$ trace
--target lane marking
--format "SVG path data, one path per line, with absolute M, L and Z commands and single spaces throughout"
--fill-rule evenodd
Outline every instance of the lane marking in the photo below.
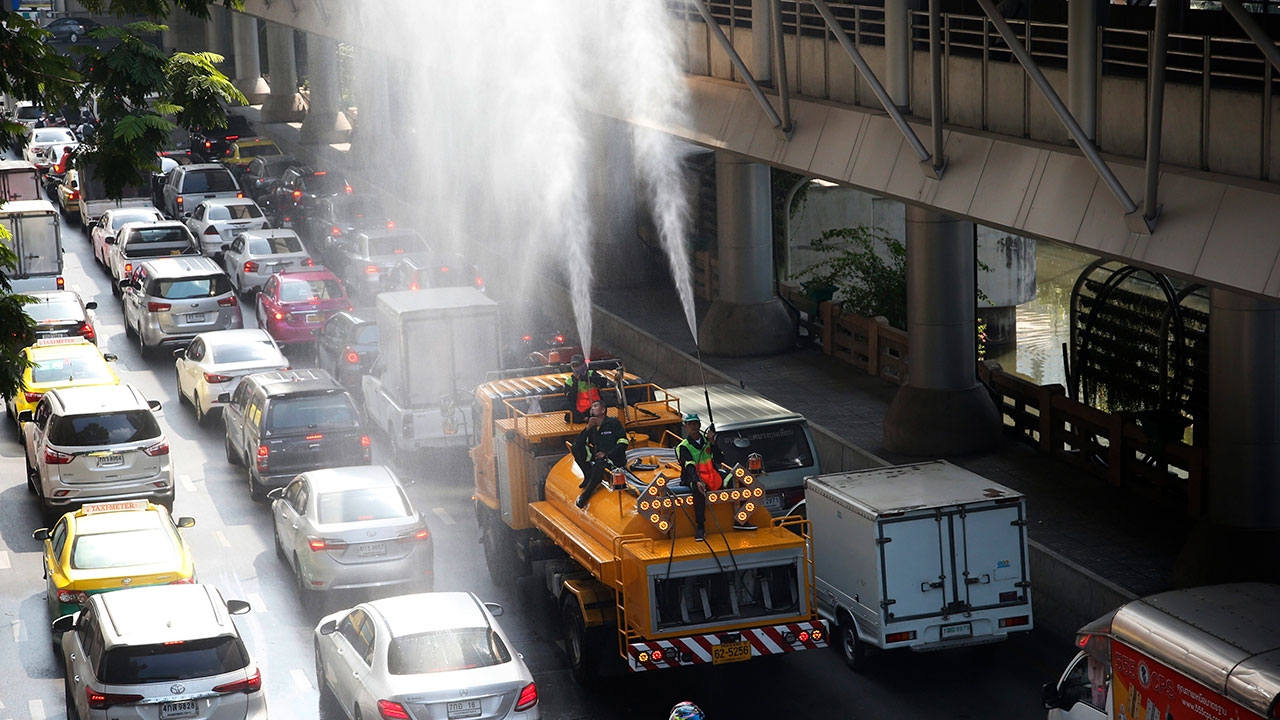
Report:
M 225 547 L 230 547 L 231 545 L 229 541 L 226 537 L 221 530 L 215 530 L 214 533 L 215 537 L 220 544 Z
M 184 490 L 190 493 L 195 493 L 197 490 L 189 475 L 185 474 L 180 474 L 179 479 L 184 489 Z
M 432 510 L 447 525 L 455 525 L 456 523 L 449 513 L 442 507 L 437 507 Z
M 309 678 L 305 672 L 298 668 L 294 668 L 290 672 L 295 684 L 299 690 L 304 691 L 313 690 L 314 688 Z
M 24 630 L 24 626 L 21 619 L 15 619 L 11 621 L 11 630 L 14 643 L 20 643 L 24 638 L 25 633 Z
M 33 720 L 45 720 L 46 716 L 42 701 L 38 699 L 28 701 L 28 705 L 29 717 Z
M 0 570 L 11 569 L 11 564 L 8 551 L 0 550 Z
M 245 596 L 254 612 L 261 613 L 267 612 L 267 607 L 262 597 L 256 593 L 247 593 Z

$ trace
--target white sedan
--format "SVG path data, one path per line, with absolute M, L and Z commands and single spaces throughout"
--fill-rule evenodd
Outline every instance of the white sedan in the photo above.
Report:
M 403 595 L 378 599 L 322 618 L 313 635 L 322 713 L 336 705 L 341 712 L 352 718 L 468 718 L 536 720 L 540 717 L 538 690 L 531 673 L 494 618 L 503 611 L 500 605 L 482 602 L 469 592 L 445 592 Z
M 197 204 L 185 221 L 187 226 L 199 241 L 202 253 L 208 257 L 212 257 L 237 234 L 247 230 L 264 229 L 268 227 L 268 221 L 261 209 L 253 200 L 245 198 L 207 199 Z
M 281 229 L 265 229 L 239 233 L 222 251 L 222 263 L 238 292 L 243 295 L 259 290 L 271 275 L 289 270 L 300 270 L 314 267 L 314 263 L 298 236 L 293 230 Z
M 105 210 L 98 222 L 91 225 L 90 238 L 95 260 L 104 267 L 108 266 L 110 248 L 123 224 L 134 222 L 146 223 L 159 222 L 165 219 L 162 213 L 153 207 L 132 207 Z
M 198 424 L 203 424 L 213 409 L 224 405 L 218 400 L 222 394 L 229 393 L 243 376 L 259 372 L 289 369 L 289 363 L 276 343 L 265 331 L 258 329 L 236 329 L 209 332 L 198 335 L 185 347 L 174 351 L 177 383 L 180 402 L 188 402 L 193 406 Z
M 50 149 L 56 146 L 60 152 L 65 145 L 76 145 L 78 141 L 73 131 L 64 127 L 50 127 L 46 128 L 33 128 L 23 152 L 23 160 L 34 163 L 42 172 L 58 161 L 59 157 L 51 157 Z

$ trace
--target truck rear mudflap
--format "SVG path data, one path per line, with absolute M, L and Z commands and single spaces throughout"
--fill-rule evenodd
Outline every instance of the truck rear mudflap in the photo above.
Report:
M 627 658 L 630 669 L 637 672 L 703 664 L 724 664 L 749 660 L 756 657 L 785 654 L 827 646 L 828 626 L 822 619 L 651 641 L 628 643 Z

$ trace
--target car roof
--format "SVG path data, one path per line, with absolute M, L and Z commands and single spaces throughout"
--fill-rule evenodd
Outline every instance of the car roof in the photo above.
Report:
M 331 271 L 327 269 L 322 268 L 318 269 L 310 269 L 302 271 L 289 271 L 278 273 L 281 277 L 281 282 L 294 280 L 299 281 L 330 280 L 338 280 L 337 276 Z
M 217 206 L 252 205 L 256 205 L 255 201 L 249 198 L 213 198 L 201 201 L 200 205 Z
M 208 346 L 219 346 L 264 341 L 274 342 L 271 336 L 265 331 L 259 328 L 243 328 L 213 331 L 199 334 L 195 339 L 202 339 Z
M 91 342 L 81 337 L 73 338 L 58 338 L 42 339 L 24 349 L 28 356 L 33 358 L 40 357 L 61 357 L 86 354 L 96 354 L 101 355 L 99 348 Z
M 482 605 L 471 592 L 433 592 L 395 596 L 374 600 L 368 603 L 386 623 L 393 637 L 398 637 L 458 628 L 484 628 L 490 626 Z
M 178 277 L 196 275 L 205 275 L 211 273 L 223 273 L 222 267 L 209 258 L 197 255 L 185 255 L 148 259 L 141 263 L 149 268 L 154 276 L 167 277 Z
M 149 409 L 146 397 L 134 386 L 122 383 L 118 385 L 88 386 L 57 388 L 49 392 L 57 401 L 62 408 L 61 415 L 82 415 L 94 413 Z
M 189 172 L 187 173 L 198 171 L 219 170 L 227 172 L 231 172 L 225 166 L 219 163 L 194 163 L 189 165 L 179 167 L 178 170 Z
M 145 644 L 175 640 L 189 640 L 238 634 L 219 592 L 214 586 L 200 584 L 175 584 L 123 589 L 91 596 L 91 602 L 97 604 L 101 612 L 100 626 L 108 646 Z
M 389 467 L 381 465 L 361 465 L 344 467 L 330 468 L 308 471 L 304 473 L 314 491 L 321 493 L 341 490 L 384 487 L 394 486 L 398 484 L 398 479 Z
M 706 399 L 710 397 L 711 409 L 714 413 L 716 429 L 720 431 L 749 426 L 805 421 L 804 416 L 777 404 L 752 391 L 730 384 L 712 384 L 708 386 L 692 386 L 667 388 L 668 394 L 679 397 L 681 411 L 697 413 L 705 418 L 709 416 Z
M 87 504 L 73 513 L 69 522 L 75 535 L 108 533 L 156 527 L 164 528 L 168 523 L 162 506 L 145 501 L 127 501 L 123 502 Z
M 270 371 L 246 376 L 244 381 L 260 386 L 268 397 L 301 392 L 336 390 L 343 390 L 342 386 L 327 372 L 321 369 L 307 368 L 297 368 L 283 371 Z
M 238 233 L 248 239 L 269 239 L 283 237 L 298 237 L 296 232 L 290 229 L 268 228 L 267 229 L 251 230 L 246 230 Z

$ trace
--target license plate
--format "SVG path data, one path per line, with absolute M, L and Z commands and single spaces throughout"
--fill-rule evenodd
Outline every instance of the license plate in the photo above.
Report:
M 972 635 L 971 623 L 959 623 L 961 624 L 945 625 L 941 627 L 941 639 L 949 639 L 969 637 Z
M 357 546 L 356 552 L 359 557 L 374 557 L 381 556 L 385 554 L 386 547 L 385 543 L 379 542 L 375 543 L 365 543 Z
M 322 315 L 319 313 L 309 313 L 305 315 L 307 323 L 316 323 L 322 321 Z
M 192 700 L 185 701 L 166 703 L 161 704 L 159 716 L 161 720 L 169 720 L 175 718 L 181 718 L 195 716 L 198 710 L 196 701 Z
M 110 454 L 97 456 L 97 467 L 112 467 L 122 465 L 124 461 L 124 455 L 117 453 L 112 453 Z
M 205 322 L 205 313 L 188 313 L 184 315 L 184 321 L 188 323 L 201 323 Z
M 460 719 L 477 717 L 482 714 L 481 704 L 481 700 L 467 700 L 447 703 L 447 717 L 451 720 L 460 720 Z
M 782 494 L 766 494 L 764 498 L 764 507 L 771 512 L 780 511 L 782 510 Z
M 749 660 L 752 655 L 751 646 L 749 642 L 743 641 L 741 642 L 725 643 L 718 645 L 712 647 L 713 664 L 720 664 L 744 661 Z
M 279 273 L 285 271 L 288 267 L 287 263 L 278 263 L 270 265 L 270 273 Z

